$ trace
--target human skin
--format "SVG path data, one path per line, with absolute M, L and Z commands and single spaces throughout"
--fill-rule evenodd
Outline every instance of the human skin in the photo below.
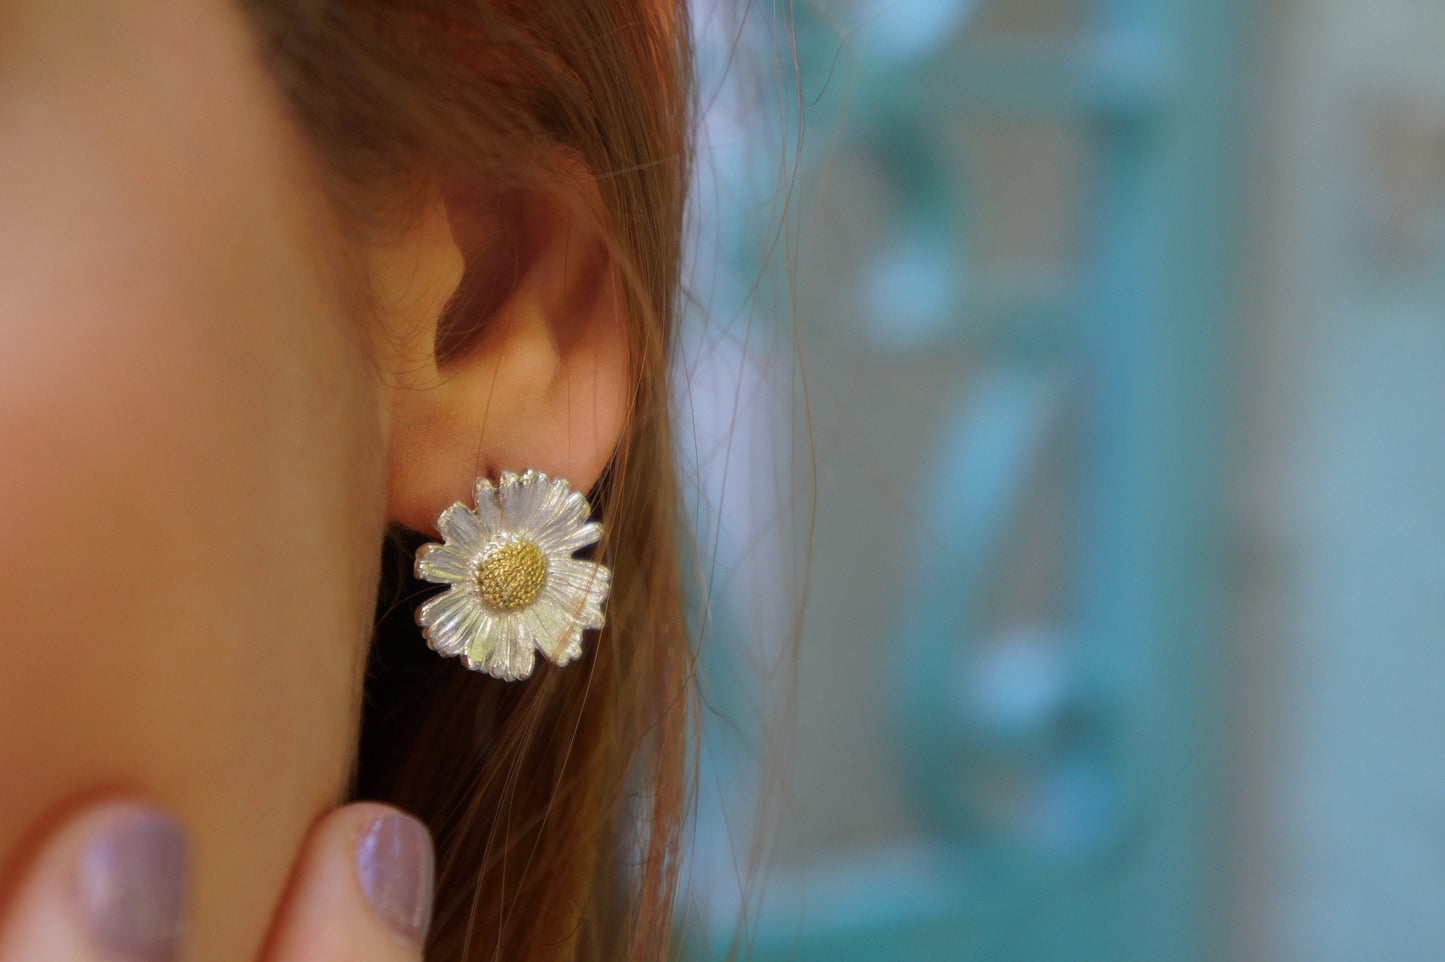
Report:
M 381 543 L 388 520 L 422 529 L 484 469 L 539 467 L 587 488 L 601 471 L 620 429 L 627 357 L 605 252 L 554 215 L 531 218 L 543 235 L 481 348 L 443 378 L 428 356 L 436 317 L 462 271 L 440 199 L 388 244 L 364 252 L 377 287 L 383 330 L 355 310 L 333 256 L 341 245 L 316 164 L 259 61 L 241 12 L 221 0 L 0 0 L 0 538 L 0 916 L 46 828 L 70 807 L 106 794 L 145 798 L 175 813 L 190 834 L 194 859 L 190 958 L 254 958 L 309 824 L 346 796 Z
M 322 256 L 335 245 L 312 168 L 252 52 L 238 13 L 219 3 L 36 3 L 0 6 L 0 452 L 0 614 L 0 862 L 12 880 L 26 841 L 58 806 L 97 793 L 137 793 L 170 808 L 190 830 L 195 853 L 194 958 L 240 959 L 254 955 L 305 828 L 345 792 L 379 542 L 384 523 L 382 413 L 357 320 L 347 316 Z

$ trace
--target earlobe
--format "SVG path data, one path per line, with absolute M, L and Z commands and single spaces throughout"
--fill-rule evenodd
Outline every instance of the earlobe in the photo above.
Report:
M 619 440 L 625 416 L 629 370 L 627 331 L 616 266 L 597 222 L 587 212 L 596 208 L 569 183 L 497 194 L 439 190 L 402 240 L 402 248 L 378 262 L 380 301 L 388 311 L 382 361 L 387 376 L 388 518 L 415 530 L 433 534 L 439 513 L 455 501 L 467 501 L 476 478 L 532 468 L 567 480 L 584 492 L 596 482 Z

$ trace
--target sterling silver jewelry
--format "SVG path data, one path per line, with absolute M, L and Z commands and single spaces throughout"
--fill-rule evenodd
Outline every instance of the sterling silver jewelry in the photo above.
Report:
M 556 665 L 565 665 L 582 654 L 582 632 L 604 626 L 603 606 L 610 588 L 610 570 L 600 563 L 572 558 L 573 552 L 599 541 L 603 526 L 588 520 L 591 512 L 587 499 L 564 479 L 529 470 L 521 475 L 504 471 L 495 485 L 485 477 L 477 480 L 474 491 L 475 511 L 457 501 L 441 513 L 436 526 L 446 542 L 425 544 L 416 551 L 415 577 L 451 587 L 420 605 L 415 616 L 430 647 L 443 656 L 461 656 L 468 668 L 506 680 L 521 680 L 532 674 L 537 650 Z

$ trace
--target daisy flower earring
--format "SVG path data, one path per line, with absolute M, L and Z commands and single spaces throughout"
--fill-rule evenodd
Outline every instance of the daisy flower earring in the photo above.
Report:
M 457 501 L 441 513 L 436 526 L 446 542 L 425 544 L 416 552 L 416 578 L 451 587 L 418 607 L 416 618 L 430 647 L 443 656 L 461 656 L 468 667 L 505 680 L 521 680 L 532 674 L 537 650 L 559 667 L 580 656 L 583 630 L 603 627 L 603 606 L 610 588 L 610 570 L 604 565 L 571 557 L 574 552 L 599 540 L 603 526 L 589 521 L 590 507 L 585 497 L 565 480 L 530 470 L 521 475 L 504 471 L 497 484 L 479 478 L 474 489 L 475 511 Z

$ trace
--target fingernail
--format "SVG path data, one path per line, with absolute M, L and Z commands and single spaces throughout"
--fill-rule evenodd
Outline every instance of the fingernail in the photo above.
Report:
M 357 844 L 357 873 L 362 890 L 374 914 L 403 938 L 418 945 L 423 943 L 430 921 L 433 893 L 433 848 L 429 832 L 421 822 L 409 816 L 390 814 L 375 818 L 363 830 Z
M 119 812 L 95 830 L 82 851 L 77 865 L 76 894 L 81 916 L 94 942 L 106 958 L 131 962 L 168 962 L 177 956 L 182 930 L 188 875 L 188 845 L 182 829 L 165 814 L 137 807 Z

